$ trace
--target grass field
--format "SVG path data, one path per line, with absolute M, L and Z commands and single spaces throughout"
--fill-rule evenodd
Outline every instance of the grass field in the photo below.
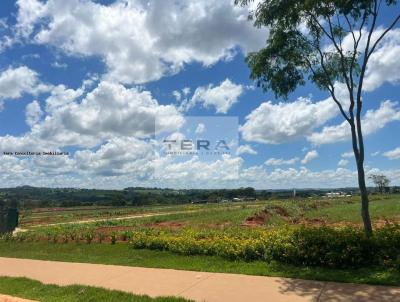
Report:
M 108 219 L 112 219 L 120 217 L 127 217 L 135 215 L 148 214 L 152 214 L 173 213 L 178 212 L 189 213 L 193 211 L 212 210 L 225 209 L 234 207 L 238 208 L 244 205 L 252 207 L 258 207 L 264 205 L 265 201 L 261 201 L 257 202 L 253 202 L 250 204 L 245 203 L 225 204 L 192 204 L 178 205 L 131 207 L 85 207 L 63 208 L 53 208 L 26 210 L 21 212 L 20 226 L 25 227 L 51 224 L 75 222 L 85 220 Z
M 256 275 L 277 276 L 360 283 L 400 285 L 400 270 L 381 266 L 372 266 L 355 269 L 331 269 L 318 267 L 296 266 L 275 262 L 257 261 L 234 261 L 216 256 L 194 255 L 187 256 L 162 250 L 132 249 L 126 244 L 130 239 L 121 239 L 127 231 L 141 230 L 143 232 L 154 230 L 165 232 L 184 232 L 189 229 L 200 234 L 214 232 L 221 234 L 245 234 L 260 230 L 278 230 L 284 228 L 297 228 L 300 224 L 309 227 L 331 226 L 335 228 L 341 228 L 349 225 L 361 229 L 360 207 L 358 196 L 347 198 L 330 199 L 326 198 L 295 200 L 274 200 L 240 203 L 208 204 L 197 205 L 157 206 L 143 208 L 101 209 L 56 209 L 56 214 L 49 223 L 62 223 L 58 225 L 46 225 L 46 218 L 38 223 L 26 223 L 21 226 L 28 232 L 18 234 L 22 240 L 0 241 L 0 256 L 52 260 L 167 268 L 202 271 L 237 273 Z M 388 221 L 394 223 L 400 222 L 400 195 L 372 195 L 370 207 L 374 225 L 379 228 Z M 49 209 L 45 211 L 32 211 L 24 215 L 25 222 L 35 220 L 38 216 L 51 217 L 54 213 Z M 155 215 L 143 217 L 128 217 L 137 214 Z M 101 219 L 98 221 L 78 223 L 89 219 Z M 100 245 L 100 236 L 104 236 Z M 254 238 L 253 234 L 248 239 Z M 111 236 L 115 237 L 114 243 Z
M 21 227 L 29 229 L 32 225 L 42 230 L 46 228 L 46 224 L 65 223 L 77 227 L 75 222 L 91 220 L 102 220 L 97 222 L 85 223 L 85 227 L 94 228 L 118 226 L 129 226 L 134 228 L 139 226 L 162 227 L 169 227 L 168 222 L 173 227 L 213 228 L 220 229 L 234 227 L 243 225 L 249 217 L 265 210 L 263 221 L 258 221 L 257 226 L 269 228 L 279 227 L 285 225 L 295 225 L 302 224 L 311 225 L 332 224 L 361 225 L 360 206 L 357 196 L 352 198 L 326 199 L 281 200 L 274 200 L 240 203 L 212 204 L 193 205 L 159 206 L 139 208 L 105 209 L 97 210 L 93 209 L 89 210 L 90 215 L 81 211 L 68 209 L 58 210 L 56 215 L 50 211 L 25 213 Z M 375 224 L 381 224 L 387 221 L 400 221 L 400 195 L 391 195 L 389 196 L 372 196 L 370 206 L 371 216 Z M 134 219 L 128 217 L 132 215 L 155 215 Z M 45 214 L 47 218 L 42 221 L 36 220 L 39 214 Z M 37 221 L 34 225 L 26 223 L 28 221 Z M 51 217 L 51 222 L 45 223 L 46 219 Z M 60 227 L 69 228 L 61 225 Z
M 169 297 L 151 298 L 147 296 L 139 296 L 117 291 L 113 291 L 100 288 L 74 285 L 72 286 L 66 286 L 46 285 L 36 281 L 24 278 L 20 278 L 0 277 L 0 294 L 4 294 L 22 298 L 31 299 L 43 302 L 102 302 L 159 302 L 188 302 L 191 300 Z
M 194 255 L 190 256 L 178 255 L 167 251 L 141 250 L 130 249 L 126 244 L 109 245 L 103 244 L 50 244 L 38 242 L 28 243 L 2 242 L 0 246 L 0 257 L 6 257 L 73 262 L 120 265 L 159 268 L 169 268 L 185 270 L 230 273 L 237 273 L 251 275 L 286 277 L 315 280 L 390 285 L 400 285 L 400 272 L 396 270 L 390 270 L 380 267 L 372 267 L 357 269 L 332 269 L 313 267 L 301 267 L 279 263 L 267 263 L 263 261 L 232 261 L 219 257 Z

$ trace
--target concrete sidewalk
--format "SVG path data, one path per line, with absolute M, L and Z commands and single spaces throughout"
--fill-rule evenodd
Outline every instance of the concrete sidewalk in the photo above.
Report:
M 16 297 L 8 296 L 9 295 L 4 295 L 0 294 L 0 302 L 39 302 L 37 301 L 24 299 Z
M 175 270 L 132 267 L 47 261 L 7 258 L 0 258 L 0 276 L 28 277 L 49 284 L 66 285 L 77 284 L 100 287 L 111 289 L 152 296 L 179 296 L 197 301 L 218 302 L 241 302 L 246 301 L 259 302 L 278 302 L 282 301 L 289 302 L 305 301 L 344 302 L 352 301 L 363 302 L 400 302 L 400 287 L 390 287 L 361 285 L 280 278 L 232 274 L 199 272 Z

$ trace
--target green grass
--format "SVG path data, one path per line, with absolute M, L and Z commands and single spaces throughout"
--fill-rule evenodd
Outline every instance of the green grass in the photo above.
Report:
M 88 209 L 84 211 L 69 208 L 58 212 L 26 212 L 23 216 L 21 227 L 25 228 L 30 226 L 27 222 L 38 219 L 43 219 L 43 223 L 55 223 L 70 222 L 89 219 L 112 219 L 117 217 L 150 213 L 162 214 L 171 213 L 175 214 L 143 218 L 138 218 L 119 221 L 117 225 L 139 225 L 149 223 L 171 221 L 181 222 L 200 227 L 207 225 L 219 227 L 223 224 L 228 225 L 239 225 L 249 216 L 266 207 L 272 214 L 265 223 L 269 227 L 280 226 L 292 221 L 302 221 L 307 218 L 319 218 L 329 223 L 340 222 L 361 223 L 359 195 L 348 198 L 317 198 L 293 200 L 274 200 L 220 204 L 196 204 L 157 206 L 96 209 Z M 383 196 L 379 195 L 370 195 L 370 210 L 372 219 L 392 219 L 399 220 L 400 208 L 400 195 Z M 276 212 L 275 207 L 284 208 L 289 213 L 289 217 L 283 217 Z
M 112 245 L 108 244 L 50 244 L 46 242 L 0 242 L 0 256 L 10 257 L 77 262 L 111 264 L 133 266 L 169 268 L 188 270 L 248 274 L 253 275 L 276 276 L 332 281 L 394 285 L 400 285 L 400 272 L 381 267 L 342 270 L 310 267 L 298 267 L 277 263 L 232 261 L 217 257 L 207 256 L 184 256 L 164 251 L 132 250 L 125 244 Z M 223 232 L 233 230 L 243 230 L 239 226 L 248 217 L 267 207 L 269 215 L 264 227 L 271 228 L 280 227 L 284 225 L 301 223 L 312 218 L 318 218 L 330 223 L 344 222 L 355 223 L 361 223 L 359 196 L 348 198 L 342 198 L 334 199 L 326 198 L 295 200 L 273 200 L 243 203 L 188 205 L 164 206 L 166 207 L 154 206 L 142 208 L 127 208 L 119 210 L 111 210 L 107 209 L 102 212 L 92 211 L 93 218 L 103 218 L 111 213 L 110 220 L 82 225 L 77 224 L 32 228 L 32 232 L 42 232 L 45 238 L 48 231 L 55 230 L 64 233 L 68 231 L 84 231 L 96 229 L 105 226 L 116 226 L 147 227 L 155 223 L 164 222 L 180 222 L 191 228 L 211 228 Z M 400 195 L 383 196 L 375 195 L 370 197 L 371 201 L 370 207 L 373 220 L 379 219 L 400 220 Z M 145 213 L 158 213 L 177 212 L 173 214 L 124 220 L 111 220 L 122 214 Z M 79 220 L 79 210 L 62 218 L 71 221 Z M 282 215 L 281 207 L 289 214 Z
M 79 231 L 83 229 L 88 230 L 93 230 L 102 227 L 108 227 L 125 226 L 134 228 L 146 226 L 164 222 L 168 222 L 181 223 L 185 226 L 196 228 L 216 228 L 218 229 L 238 226 L 244 222 L 246 218 L 261 210 L 265 207 L 265 204 L 241 205 L 232 204 L 229 206 L 223 206 L 218 207 L 210 204 L 211 208 L 201 208 L 194 211 L 186 211 L 163 215 L 163 213 L 160 215 L 148 217 L 140 217 L 120 220 L 110 219 L 106 220 L 81 224 L 67 224 L 52 226 L 53 225 L 48 226 L 44 225 L 29 229 L 36 233 L 40 232 L 44 234 L 57 230 L 60 232 L 68 230 L 69 231 Z
M 307 212 L 305 217 L 314 218 L 323 218 L 330 222 L 344 222 L 361 223 L 360 206 L 360 202 L 354 203 L 334 204 L 327 207 Z M 377 219 L 398 219 L 400 215 L 400 197 L 395 195 L 396 196 L 372 196 L 370 204 L 370 213 L 372 220 Z
M 126 216 L 145 214 L 158 214 L 178 212 L 176 215 L 190 215 L 195 213 L 192 211 L 205 212 L 208 214 L 212 214 L 212 212 L 216 212 L 220 213 L 227 210 L 246 208 L 261 208 L 267 203 L 264 201 L 259 201 L 255 202 L 248 202 L 220 204 L 189 204 L 179 205 L 157 206 L 135 207 L 126 207 L 99 209 L 72 210 L 74 208 L 68 208 L 54 212 L 49 211 L 44 213 L 40 212 L 24 211 L 21 216 L 21 227 L 25 228 L 30 226 L 33 224 L 42 224 L 65 223 L 82 220 L 99 219 L 109 219 Z
M 179 302 L 190 301 L 185 299 L 169 297 L 151 298 L 147 296 L 139 296 L 117 291 L 113 291 L 100 288 L 74 285 L 70 286 L 66 286 L 46 285 L 34 280 L 23 278 L 0 277 L 0 293 L 17 297 L 37 300 L 43 302 L 92 302 L 126 302 Z
M 49 244 L 41 242 L 30 243 L 0 242 L 0 257 L 9 257 L 87 263 L 111 264 L 118 265 L 163 268 L 169 268 L 185 270 L 216 272 L 248 274 L 249 275 L 274 276 L 329 281 L 375 284 L 390 285 L 400 285 L 400 272 L 379 267 L 371 267 L 359 269 L 331 269 L 311 267 L 299 267 L 277 263 L 268 263 L 261 261 L 248 262 L 242 261 L 232 261 L 212 256 L 183 256 L 164 251 L 142 250 L 134 250 L 123 244 L 112 245 L 104 244 Z
M 141 225 L 149 223 L 166 222 L 170 221 L 186 223 L 192 227 L 217 227 L 226 224 L 230 226 L 236 226 L 241 224 L 246 218 L 263 209 L 266 205 L 239 206 L 235 205 L 231 205 L 231 207 L 224 207 L 207 209 L 203 209 L 197 212 L 180 213 L 169 215 L 163 215 L 140 219 L 135 221 L 136 225 Z M 132 221 L 127 221 L 124 223 L 132 223 Z

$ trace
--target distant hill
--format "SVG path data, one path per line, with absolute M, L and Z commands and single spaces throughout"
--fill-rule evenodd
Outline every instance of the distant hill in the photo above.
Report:
M 159 188 L 131 187 L 120 190 L 110 190 L 67 188 L 56 188 L 34 187 L 26 185 L 13 188 L 0 188 L 0 203 L 28 208 L 41 207 L 61 207 L 84 206 L 96 205 L 99 206 L 139 206 L 155 204 L 178 204 L 196 202 L 216 202 L 237 199 L 284 199 L 293 197 L 293 189 L 289 190 L 256 190 L 250 187 L 234 189 L 187 189 Z M 326 189 L 296 189 L 296 198 L 306 198 L 316 196 L 322 196 L 331 191 L 340 191 L 353 194 L 358 194 L 358 188 L 348 188 Z M 400 188 L 396 187 L 393 192 L 400 192 Z

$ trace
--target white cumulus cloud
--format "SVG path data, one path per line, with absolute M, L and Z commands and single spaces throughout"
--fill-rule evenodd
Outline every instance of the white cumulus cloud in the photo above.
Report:
M 45 2 L 37 0 L 18 0 L 17 27 L 22 40 L 29 39 L 35 43 L 52 45 L 71 55 L 86 56 L 100 56 L 108 67 L 107 79 L 127 83 L 145 83 L 179 71 L 186 64 L 197 61 L 207 67 L 221 60 L 231 59 L 237 47 L 246 52 L 260 48 L 265 42 L 267 31 L 263 29 L 257 29 L 247 20 L 248 8 L 234 6 L 231 0 L 214 1 L 202 0 L 197 1 L 155 0 L 147 2 L 130 0 L 118 1 L 108 5 L 104 5 L 90 1 L 70 0 L 49 0 Z
M 7 69 L 0 72 L 0 101 L 7 99 L 15 99 L 19 98 L 24 94 L 30 94 L 34 95 L 38 93 L 48 91 L 50 87 L 40 82 L 38 73 L 31 69 L 25 66 L 15 67 L 8 67 Z
M 197 127 L 196 128 L 195 133 L 197 134 L 201 134 L 205 132 L 206 128 L 205 124 L 203 123 L 199 123 Z
M 396 148 L 392 150 L 388 151 L 382 154 L 386 157 L 391 160 L 400 159 L 400 147 Z
M 26 116 L 26 123 L 31 127 L 32 127 L 39 122 L 40 119 L 43 114 L 42 110 L 41 110 L 39 102 L 35 100 L 27 105 L 26 108 L 25 114 Z
M 379 108 L 375 110 L 368 110 L 365 114 L 362 120 L 363 133 L 365 137 L 385 127 L 385 125 L 391 122 L 400 120 L 400 110 L 398 107 L 398 103 L 388 100 L 383 102 L 382 102 Z M 338 125 L 324 127 L 320 132 L 315 132 L 311 134 L 308 138 L 309 141 L 317 145 L 327 144 L 334 143 L 347 140 L 351 138 L 350 127 L 346 120 L 344 122 Z
M 309 151 L 301 161 L 302 164 L 306 164 L 313 160 L 319 156 L 318 152 L 315 150 L 311 150 L 313 151 Z
M 299 158 L 297 157 L 289 159 L 285 159 L 279 158 L 280 159 L 274 158 L 269 158 L 269 159 L 265 161 L 265 165 L 272 166 L 288 165 L 292 165 L 299 161 Z
M 273 104 L 272 102 L 266 102 L 262 104 L 248 115 L 244 124 L 240 128 L 241 134 L 246 141 L 251 141 L 260 143 L 275 144 L 281 144 L 310 134 L 316 127 L 321 126 L 326 122 L 337 115 L 338 111 L 335 104 L 330 98 L 326 100 L 314 103 L 308 99 L 300 98 L 294 102 Z
M 237 155 L 246 154 L 257 155 L 257 151 L 253 149 L 250 145 L 246 144 L 247 145 L 241 145 L 237 148 L 236 153 Z
M 208 108 L 212 107 L 216 109 L 216 113 L 227 113 L 230 108 L 237 102 L 239 98 L 242 94 L 244 90 L 243 86 L 234 83 L 229 80 L 230 79 L 226 79 L 217 86 L 211 84 L 206 87 L 198 87 L 195 91 L 192 97 L 183 101 L 180 107 L 181 111 L 187 111 L 193 107 L 197 104 L 201 104 L 203 107 Z
M 349 151 L 349 152 L 342 153 L 341 156 L 341 157 L 346 158 L 350 158 L 354 157 L 354 153 L 353 151 Z

